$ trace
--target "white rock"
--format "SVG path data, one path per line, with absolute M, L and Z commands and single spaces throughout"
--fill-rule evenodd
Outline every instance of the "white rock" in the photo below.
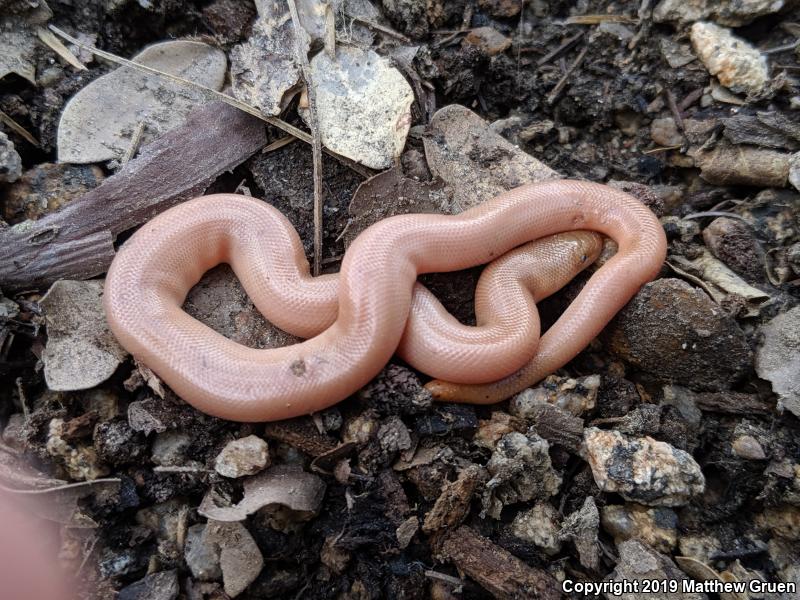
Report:
M 658 22 L 674 22 L 683 24 L 704 19 L 709 19 L 722 25 L 737 27 L 748 23 L 761 16 L 778 12 L 786 5 L 785 0 L 662 0 L 653 11 L 653 21 Z
M 374 169 L 390 168 L 403 149 L 411 122 L 411 105 L 414 99 L 413 91 L 400 72 L 385 59 L 370 50 L 338 45 L 335 61 L 324 52 L 318 53 L 311 61 L 311 78 L 316 94 L 319 128 L 323 145 L 336 152 Z M 307 110 L 301 110 L 301 116 L 307 120 Z
M 43 355 L 45 379 L 49 388 L 55 391 L 70 391 L 88 389 L 98 385 L 110 377 L 128 354 L 119 345 L 108 327 L 101 303 L 103 280 L 81 281 L 61 280 L 53 284 L 41 301 L 46 317 L 48 340 Z
M 789 172 L 788 179 L 791 184 L 800 192 L 800 151 L 792 155 L 789 160 Z
M 13 143 L 4 132 L 0 132 L 0 182 L 5 182 L 10 183 L 15 181 L 22 175 L 22 166 L 21 159 L 15 148 Z
M 244 438 L 235 440 L 227 444 L 216 458 L 215 463 L 215 470 L 221 475 L 232 478 L 236 478 L 255 474 L 264 469 L 269 463 L 268 445 L 265 441 L 253 434 Z
M 730 30 L 708 22 L 696 22 L 691 26 L 690 37 L 695 52 L 711 74 L 716 76 L 721 84 L 735 92 L 746 93 L 754 96 L 764 91 L 769 81 L 769 72 L 766 60 L 756 48 L 732 34 Z
M 584 439 L 589 463 L 596 483 L 602 491 L 619 493 L 625 499 L 652 506 L 679 506 L 687 503 L 692 496 L 703 493 L 705 486 L 705 480 L 700 468 L 691 455 L 668 444 L 648 437 L 638 438 L 629 438 L 617 431 L 602 430 L 592 427 L 584 430 Z
M 145 74 L 128 67 L 121 67 L 89 83 L 67 103 L 60 120 L 57 141 L 59 162 L 94 163 L 122 157 L 131 145 L 132 137 L 141 122 L 145 125 L 142 145 L 181 124 L 192 109 L 207 102 L 209 98 L 203 93 L 156 76 Z M 183 40 L 158 43 L 148 47 L 131 60 L 217 90 L 221 89 L 224 83 L 227 61 L 224 52 L 204 43 Z
M 762 327 L 763 341 L 756 354 L 755 361 L 756 373 L 762 378 L 771 382 L 773 391 L 779 396 L 779 405 L 800 417 L 800 307 L 796 307 L 774 318 Z
M 515 537 L 534 544 L 539 547 L 548 555 L 553 555 L 560 552 L 562 544 L 558 537 L 560 527 L 558 511 L 550 504 L 546 502 L 536 503 L 532 508 L 518 512 L 511 525 L 511 531 Z

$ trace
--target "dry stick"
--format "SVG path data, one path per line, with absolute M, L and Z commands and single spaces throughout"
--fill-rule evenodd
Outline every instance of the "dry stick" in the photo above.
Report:
M 670 89 L 665 89 L 665 94 L 669 108 L 672 113 L 677 127 L 682 133 L 685 129 L 681 112 L 677 105 L 676 100 L 674 95 Z
M 408 37 L 390 28 L 374 22 L 346 12 L 343 12 L 344 16 L 369 28 L 386 35 L 395 38 L 405 44 L 409 45 L 413 43 Z
M 536 64 L 540 67 L 549 62 L 556 57 L 570 48 L 585 35 L 585 31 L 581 31 L 566 40 L 556 48 L 539 59 Z
M 167 79 L 175 83 L 201 91 L 215 99 L 227 104 L 256 117 L 281 130 L 309 144 L 313 143 L 312 136 L 279 118 L 268 115 L 256 108 L 218 91 L 191 81 L 115 55 L 86 44 L 71 36 L 53 25 L 48 25 L 51 30 L 71 43 L 91 52 L 113 63 L 129 67 L 141 72 Z M 368 178 L 375 174 L 371 170 L 348 158 L 327 149 L 323 149 L 330 155 L 364 177 Z
M 588 51 L 588 46 L 585 46 L 581 51 L 575 60 L 567 69 L 563 76 L 548 95 L 546 100 L 548 104 L 553 104 L 563 89 L 566 85 L 568 79 L 571 75 L 578 67 L 582 62 Z
M 308 58 L 302 42 L 307 41 L 307 33 L 302 27 L 296 5 L 294 0 L 287 0 L 294 26 L 295 40 L 295 50 L 305 84 L 308 101 L 308 123 L 312 136 L 312 144 L 314 199 L 313 221 L 314 231 L 314 242 L 313 273 L 316 277 L 321 271 L 323 216 L 322 146 L 318 120 L 316 101 L 316 92 L 312 83 Z
M 8 115 L 0 110 L 0 122 L 5 123 L 9 128 L 31 144 L 36 147 L 41 146 L 38 140 L 24 128 Z

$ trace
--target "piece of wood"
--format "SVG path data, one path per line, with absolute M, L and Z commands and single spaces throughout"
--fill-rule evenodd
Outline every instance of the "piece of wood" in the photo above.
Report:
M 561 596 L 558 583 L 552 576 L 543 570 L 528 565 L 487 538 L 481 536 L 468 526 L 462 526 L 457 529 L 447 532 L 438 540 L 436 552 L 438 559 L 451 562 L 459 571 L 464 573 L 497 598 L 501 600 L 507 599 L 530 598 L 540 600 L 559 600 Z
M 113 242 L 117 235 L 143 223 L 172 206 L 202 193 L 221 173 L 233 169 L 266 144 L 265 128 L 262 121 L 226 104 L 215 102 L 193 111 L 183 125 L 163 135 L 141 150 L 140 155 L 99 186 L 54 212 L 36 221 L 28 221 L 0 231 L 0 288 L 8 290 L 45 288 L 60 278 L 85 279 L 99 275 L 106 271 L 114 255 Z

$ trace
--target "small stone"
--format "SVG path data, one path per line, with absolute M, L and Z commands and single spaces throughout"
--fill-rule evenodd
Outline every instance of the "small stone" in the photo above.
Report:
M 512 40 L 491 27 L 480 27 L 472 29 L 464 39 L 463 44 L 477 47 L 480 51 L 488 56 L 494 56 L 503 52 L 511 46 Z
M 774 150 L 745 145 L 739 146 L 722 141 L 710 150 L 690 150 L 695 165 L 701 169 L 701 175 L 704 180 L 717 185 L 724 186 L 737 184 L 761 187 L 785 187 L 790 173 L 790 160 L 794 155 Z
M 505 435 L 499 442 L 486 467 L 492 477 L 486 484 L 483 499 L 484 511 L 493 518 L 499 519 L 502 508 L 506 505 L 538 499 L 545 499 L 557 493 L 561 483 L 561 476 L 553 469 L 549 453 L 549 444 L 532 430 L 525 434 L 514 432 Z
M 236 478 L 256 474 L 268 466 L 270 462 L 267 443 L 256 435 L 251 435 L 246 437 L 229 442 L 217 456 L 215 462 L 215 470 L 221 475 L 232 478 Z
M 800 417 L 800 379 L 797 375 L 800 371 L 800 307 L 796 307 L 777 316 L 761 327 L 763 341 L 756 354 L 756 371 L 758 376 L 771 382 L 773 391 L 779 396 L 779 406 L 792 412 L 795 416 Z
M 503 18 L 513 17 L 519 13 L 521 9 L 521 3 L 515 0 L 479 0 L 478 5 L 494 17 Z
M 748 281 L 760 281 L 764 280 L 765 264 L 765 254 L 763 249 L 753 233 L 752 228 L 740 220 L 726 217 L 718 217 L 703 230 L 703 239 L 706 245 L 716 257 L 737 273 L 744 276 Z
M 679 131 L 674 119 L 670 117 L 654 119 L 651 124 L 651 137 L 654 142 L 660 146 L 665 147 L 681 146 L 685 141 L 682 133 Z
M 151 574 L 136 582 L 127 586 L 120 590 L 117 596 L 117 600 L 175 600 L 180 592 L 177 570 L 171 570 Z
M 763 92 L 769 83 L 769 72 L 766 60 L 759 51 L 748 43 L 732 34 L 730 30 L 708 22 L 695 22 L 690 29 L 690 38 L 695 52 L 711 74 L 716 76 L 722 85 L 738 93 L 746 93 L 751 96 L 757 96 Z
M 710 19 L 722 25 L 737 27 L 748 24 L 757 18 L 765 15 L 780 12 L 786 4 L 786 0 L 662 0 L 653 11 L 653 20 L 658 23 L 669 22 L 685 24 L 704 19 Z
M 96 166 L 45 163 L 38 165 L 26 171 L 18 181 L 9 187 L 5 194 L 2 217 L 11 224 L 27 219 L 37 219 L 60 208 L 100 184 L 104 178 L 102 170 Z
M 800 191 L 800 152 L 795 152 L 789 159 L 789 169 L 788 180 L 794 188 Z
M 220 579 L 222 574 L 219 562 L 219 549 L 207 540 L 206 533 L 207 525 L 201 523 L 189 527 L 186 538 L 184 552 L 184 558 L 194 578 L 203 581 L 211 581 Z
M 402 152 L 411 123 L 411 105 L 415 99 L 412 89 L 400 72 L 386 59 L 372 51 L 337 44 L 335 60 L 325 52 L 320 52 L 310 62 L 310 75 L 316 94 L 318 124 L 322 143 L 331 150 L 374 169 L 385 169 L 391 167 Z M 309 111 L 301 109 L 300 114 L 307 121 Z
M 99 423 L 95 428 L 94 435 L 94 446 L 98 456 L 103 460 L 115 466 L 119 466 L 133 463 L 145 455 L 147 448 L 144 435 L 132 429 L 126 420 L 121 419 Z
M 617 544 L 630 539 L 639 539 L 658 551 L 668 553 L 676 546 L 678 537 L 677 529 L 678 517 L 673 509 L 665 507 L 646 507 L 638 504 L 631 503 L 623 505 L 608 505 L 603 507 L 601 511 L 601 522 L 604 530 L 612 536 Z
M 413 38 L 419 38 L 425 36 L 429 32 L 428 11 L 433 3 L 426 0 L 382 0 L 381 4 L 389 20 L 400 30 L 404 33 Z
M 682 591 L 681 581 L 686 579 L 686 575 L 676 566 L 670 558 L 651 549 L 638 540 L 633 539 L 618 544 L 619 560 L 615 569 L 608 579 L 621 585 L 629 584 L 622 589 L 629 590 L 630 582 L 654 581 L 663 581 L 676 580 L 678 584 L 678 592 L 671 592 L 655 590 L 646 596 L 651 600 L 707 600 L 706 594 L 700 592 Z M 640 593 L 627 591 L 612 597 L 621 600 L 638 600 L 642 597 Z M 640 583 L 639 589 L 643 588 Z
M 154 435 L 151 451 L 151 458 L 154 463 L 161 466 L 178 466 L 185 465 L 187 461 L 186 453 L 191 444 L 192 440 L 190 435 L 182 431 L 165 431 Z
M 765 460 L 767 457 L 762 445 L 752 436 L 746 434 L 735 439 L 732 444 L 732 449 L 735 454 L 741 458 L 748 460 Z
M 584 435 L 588 460 L 596 483 L 602 491 L 619 493 L 624 499 L 652 506 L 679 506 L 687 504 L 691 497 L 703 493 L 705 488 L 705 480 L 700 468 L 691 455 L 668 444 L 648 437 L 629 438 L 616 431 L 606 431 L 591 427 L 585 430 Z
M 563 377 L 551 375 L 535 388 L 530 388 L 522 391 L 510 401 L 509 411 L 512 415 L 522 418 L 533 418 L 537 405 L 544 403 L 552 404 L 577 416 L 593 409 L 596 403 L 597 395 L 601 380 L 600 375 L 593 375 L 576 378 Z
M 94 448 L 80 443 L 71 444 L 63 438 L 65 424 L 63 419 L 55 418 L 50 421 L 47 434 L 46 449 L 49 455 L 59 460 L 63 465 L 71 479 L 80 481 L 99 479 L 108 474 L 109 469 L 99 458 Z
M 512 416 L 501 410 L 491 412 L 491 418 L 487 420 L 479 420 L 478 429 L 473 438 L 472 442 L 476 445 L 489 450 L 494 450 L 498 441 L 505 435 L 513 431 L 525 432 L 526 428 L 524 422 L 518 418 Z
M 0 182 L 10 183 L 15 181 L 21 176 L 22 170 L 21 158 L 17 152 L 13 143 L 4 132 L 0 132 Z
M 561 551 L 562 543 L 558 536 L 559 528 L 559 518 L 558 511 L 550 504 L 546 502 L 536 503 L 532 508 L 519 512 L 511 523 L 511 532 L 518 538 L 533 544 L 540 548 L 549 556 L 557 554 Z
M 611 351 L 627 362 L 648 373 L 658 381 L 678 384 L 700 391 L 716 391 L 728 388 L 751 368 L 752 354 L 744 333 L 735 320 L 727 314 L 703 292 L 678 279 L 660 279 L 644 286 L 624 309 L 620 312 L 606 331 Z

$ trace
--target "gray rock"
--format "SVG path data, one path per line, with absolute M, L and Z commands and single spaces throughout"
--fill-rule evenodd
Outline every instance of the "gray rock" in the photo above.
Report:
M 120 590 L 116 600 L 175 600 L 178 596 L 180 590 L 179 588 L 178 575 L 176 570 L 158 572 L 148 575 L 142 579 L 131 584 Z
M 612 536 L 617 544 L 630 539 L 639 539 L 657 551 L 669 553 L 676 546 L 678 535 L 677 528 L 678 520 L 676 512 L 670 508 L 664 507 L 646 507 L 638 504 L 631 503 L 623 505 L 605 505 L 601 511 L 601 521 L 603 529 Z
M 651 137 L 654 143 L 664 147 L 670 147 L 679 146 L 683 144 L 685 140 L 683 134 L 679 131 L 675 121 L 672 117 L 654 119 L 651 124 Z
M 618 545 L 619 560 L 613 573 L 609 576 L 608 580 L 616 582 L 653 580 L 654 581 L 677 581 L 677 592 L 672 593 L 658 591 L 646 595 L 653 600 L 706 600 L 707 596 L 700 592 L 682 592 L 682 581 L 686 579 L 686 575 L 674 564 L 670 558 L 649 548 L 639 540 L 628 540 Z M 604 594 L 610 600 L 638 600 L 642 597 L 642 593 L 626 592 L 619 595 Z
M 773 390 L 779 397 L 779 406 L 788 410 L 800 418 L 800 367 L 800 307 L 795 307 L 771 320 L 760 328 L 764 339 L 756 354 L 756 371 L 760 377 L 771 382 Z
M 705 489 L 705 480 L 700 468 L 691 455 L 668 444 L 648 437 L 629 438 L 616 431 L 607 431 L 591 427 L 584 431 L 587 457 L 596 483 L 602 491 L 619 493 L 624 499 L 652 506 L 680 506 L 688 503 L 691 497 L 703 493 Z
M 267 442 L 253 434 L 246 437 L 229 442 L 215 459 L 215 470 L 221 475 L 232 478 L 236 478 L 255 474 L 267 467 L 270 461 Z
M 154 463 L 161 466 L 177 466 L 186 464 L 186 452 L 191 444 L 192 439 L 190 435 L 182 431 L 163 431 L 155 435 L 153 441 L 151 451 L 152 451 L 151 458 Z M 129 422 L 131 411 L 129 407 Z M 141 425 L 138 430 L 142 431 Z M 134 427 L 133 422 L 130 427 Z
M 607 328 L 605 335 L 611 351 L 627 362 L 644 371 L 657 381 L 679 384 L 699 391 L 727 389 L 751 368 L 752 354 L 744 333 L 734 319 L 727 314 L 702 291 L 679 279 L 661 279 L 645 285 Z
M 745 93 L 756 98 L 766 89 L 770 80 L 769 71 L 766 60 L 758 50 L 747 42 L 733 35 L 730 30 L 708 22 L 696 22 L 691 26 L 690 37 L 695 52 L 711 74 L 716 76 L 722 85 L 737 93 Z
M 540 548 L 548 555 L 555 555 L 561 551 L 562 543 L 559 537 L 559 518 L 558 511 L 550 504 L 546 502 L 539 502 L 529 509 L 519 512 L 511 523 L 511 531 L 515 537 L 533 544 Z
M 42 356 L 45 366 L 44 373 L 48 388 L 57 391 L 70 391 L 88 389 L 96 386 L 110 377 L 128 354 L 119 345 L 108 327 L 101 302 L 103 281 L 78 281 L 62 280 L 54 283 L 41 301 L 46 317 L 48 340 Z
M 121 67 L 94 80 L 74 96 L 65 107 L 59 124 L 57 144 L 59 162 L 91 163 L 122 158 L 131 145 L 132 138 L 140 123 L 145 125 L 141 145 L 181 124 L 192 109 L 209 101 L 207 94 L 127 67 Z M 186 40 L 175 40 L 152 45 L 133 57 L 134 61 L 189 80 L 219 91 L 224 84 L 227 62 L 224 52 L 204 43 Z
M 672 22 L 684 24 L 703 19 L 710 19 L 722 25 L 736 27 L 747 24 L 759 17 L 781 11 L 787 3 L 785 0 L 662 0 L 653 11 L 653 20 L 657 22 Z
M 403 76 L 388 60 L 370 50 L 338 45 L 334 60 L 325 52 L 318 53 L 310 62 L 311 79 L 316 95 L 318 124 L 322 143 L 331 150 L 374 169 L 385 169 L 391 167 L 402 152 L 411 123 L 411 105 L 414 100 L 413 91 Z M 300 114 L 307 121 L 307 110 L 301 110 Z
M 499 520 L 502 509 L 505 505 L 539 499 L 545 499 L 557 493 L 561 483 L 561 478 L 553 468 L 549 454 L 549 444 L 532 430 L 526 434 L 512 432 L 503 436 L 498 443 L 486 467 L 492 477 L 486 484 L 483 500 L 484 512 Z
M 582 507 L 566 517 L 559 533 L 559 540 L 572 540 L 578 552 L 581 565 L 589 569 L 596 570 L 599 565 L 599 558 L 598 535 L 600 520 L 599 512 L 592 496 L 587 496 Z
M 211 581 L 221 579 L 222 573 L 219 562 L 219 548 L 209 540 L 206 531 L 207 525 L 200 523 L 188 528 L 184 550 L 184 558 L 194 578 L 203 581 Z
M 16 181 L 21 175 L 22 171 L 22 165 L 20 156 L 16 151 L 13 143 L 4 132 L 0 132 L 0 182 L 4 182 L 8 183 Z
M 716 257 L 737 273 L 743 276 L 749 281 L 763 281 L 765 277 L 765 253 L 755 236 L 751 227 L 743 221 L 726 217 L 717 217 L 703 231 L 703 240 L 712 253 Z
M 555 375 L 551 375 L 535 387 L 524 390 L 511 399 L 509 409 L 510 413 L 521 418 L 531 418 L 537 406 L 544 403 L 552 404 L 577 416 L 594 409 L 601 380 L 600 375 L 592 375 L 575 378 L 562 377 Z

